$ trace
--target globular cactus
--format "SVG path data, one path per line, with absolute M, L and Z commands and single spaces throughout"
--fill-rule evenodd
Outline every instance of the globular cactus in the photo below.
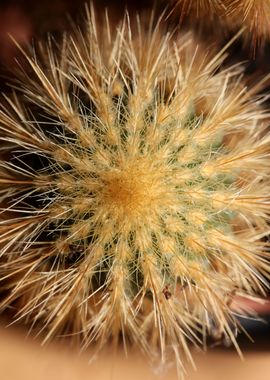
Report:
M 175 12 L 180 14 L 182 19 L 189 15 L 190 15 L 193 20 L 195 19 L 205 26 L 209 26 L 209 21 L 211 19 L 212 29 L 220 32 L 220 27 L 225 33 L 231 31 L 235 32 L 243 28 L 243 32 L 246 42 L 252 43 L 253 47 L 264 45 L 265 41 L 270 39 L 270 4 L 269 0 L 198 0 L 193 1 L 185 0 L 172 0 L 171 3 L 174 7 Z
M 234 295 L 251 297 L 264 293 L 269 272 L 268 255 L 261 239 L 268 234 L 269 198 L 269 137 L 266 132 L 268 114 L 262 107 L 264 98 L 255 94 L 262 88 L 262 82 L 249 89 L 242 83 L 241 67 L 221 68 L 226 49 L 214 55 L 197 46 L 192 35 L 166 31 L 162 19 L 149 18 L 146 28 L 139 17 L 133 26 L 127 15 L 117 29 L 112 27 L 106 15 L 103 22 L 96 23 L 94 12 L 89 11 L 84 30 L 64 38 L 61 47 L 51 41 L 31 55 L 24 54 L 30 69 L 22 71 L 11 96 L 4 96 L 0 111 L 1 153 L 0 191 L 2 208 L 0 229 L 1 253 L 1 310 L 8 309 L 14 321 L 23 321 L 43 334 L 45 342 L 55 336 L 68 335 L 79 338 L 83 349 L 92 344 L 98 349 L 111 342 L 135 343 L 151 355 L 156 348 L 164 361 L 173 352 L 181 372 L 183 356 L 190 359 L 189 342 L 199 346 L 213 330 L 236 344 L 234 331 L 239 325 L 233 314 L 242 312 L 230 306 Z

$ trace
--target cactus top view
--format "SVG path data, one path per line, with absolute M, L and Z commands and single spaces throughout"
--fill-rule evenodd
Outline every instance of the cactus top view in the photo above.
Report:
M 146 22 L 138 17 L 132 22 L 127 14 L 117 27 L 111 25 L 107 14 L 97 23 L 94 11 L 90 8 L 83 27 L 70 36 L 65 34 L 61 44 L 50 40 L 30 53 L 23 53 L 29 68 L 20 71 L 11 93 L 2 97 L 0 116 L 1 157 L 0 166 L 0 194 L 1 198 L 0 241 L 1 310 L 9 311 L 13 322 L 23 322 L 42 335 L 45 342 L 56 336 L 68 336 L 80 342 L 82 349 L 92 345 L 99 351 L 105 344 L 121 342 L 127 348 L 133 343 L 152 356 L 158 353 L 164 363 L 173 354 L 181 374 L 184 358 L 192 360 L 189 345 L 203 346 L 208 335 L 214 331 L 237 346 L 235 332 L 241 328 L 235 316 L 246 312 L 231 303 L 234 296 L 254 297 L 265 294 L 270 269 L 266 244 L 263 239 L 269 232 L 269 136 L 266 131 L 269 114 L 263 107 L 264 97 L 258 94 L 264 86 L 263 81 L 249 88 L 243 83 L 241 66 L 222 67 L 227 48 L 214 54 L 198 43 L 190 33 L 171 32 L 166 29 L 162 17 L 158 19 L 152 14 Z

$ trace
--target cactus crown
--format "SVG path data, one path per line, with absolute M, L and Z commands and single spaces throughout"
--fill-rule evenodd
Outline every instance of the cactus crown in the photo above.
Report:
M 30 69 L 18 87 L 17 94 L 5 98 L 0 115 L 1 138 L 4 142 L 0 176 L 1 196 L 3 207 L 1 223 L 1 286 L 6 292 L 1 304 L 2 309 L 12 305 L 16 311 L 15 317 L 46 331 L 45 340 L 60 334 L 78 334 L 84 348 L 94 341 L 99 348 L 111 339 L 117 341 L 120 336 L 141 345 L 146 351 L 151 351 L 151 345 L 159 347 L 162 357 L 172 348 L 181 367 L 180 349 L 190 358 L 187 340 L 199 345 L 202 336 L 215 329 L 236 343 L 230 323 L 236 323 L 229 305 L 233 294 L 250 295 L 264 291 L 263 276 L 268 276 L 269 268 L 260 239 L 268 233 L 267 221 L 269 210 L 269 184 L 267 158 L 269 154 L 269 138 L 264 134 L 266 113 L 261 108 L 262 99 L 254 95 L 260 85 L 248 91 L 242 84 L 239 65 L 229 69 L 220 69 L 225 50 L 213 56 L 197 46 L 191 35 L 165 32 L 160 18 L 155 25 L 153 16 L 146 30 L 138 18 L 136 26 L 131 26 L 128 17 L 113 31 L 106 15 L 102 28 L 98 27 L 94 12 L 90 10 L 84 31 L 65 39 L 60 47 L 50 41 L 42 50 L 43 60 L 26 56 Z

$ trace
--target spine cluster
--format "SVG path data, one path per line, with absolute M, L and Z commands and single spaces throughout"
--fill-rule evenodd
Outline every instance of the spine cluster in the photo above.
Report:
M 79 339 L 83 348 L 93 344 L 99 349 L 109 342 L 135 343 L 148 353 L 158 350 L 163 360 L 173 351 L 180 369 L 184 355 L 191 360 L 188 342 L 200 346 L 213 331 L 236 344 L 234 330 L 239 326 L 233 314 L 244 312 L 230 307 L 234 295 L 253 297 L 259 293 L 264 294 L 269 273 L 268 254 L 262 240 L 269 232 L 269 136 L 266 131 L 268 114 L 262 107 L 263 97 L 256 95 L 264 83 L 248 89 L 242 84 L 240 67 L 221 68 L 225 55 L 224 50 L 213 56 L 189 34 L 175 34 L 164 30 L 162 18 L 155 22 L 151 17 L 146 29 L 139 19 L 133 28 L 127 15 L 118 28 L 113 29 L 106 15 L 102 23 L 97 23 L 93 11 L 89 11 L 84 30 L 64 39 L 61 47 L 50 41 L 32 56 L 25 54 L 30 70 L 22 73 L 13 96 L 3 98 L 0 114 L 0 137 L 2 141 L 0 171 L 1 219 L 0 223 L 1 261 L 0 271 L 2 296 L 0 308 L 13 310 L 14 321 L 22 320 L 43 334 L 45 342 L 55 336 L 70 334 Z
M 180 14 L 183 20 L 189 15 L 194 20 L 196 20 L 204 26 L 209 24 L 207 20 L 211 19 L 211 25 L 213 29 L 222 29 L 224 33 L 231 31 L 235 33 L 241 29 L 244 36 L 248 43 L 252 42 L 254 47 L 264 45 L 265 41 L 269 40 L 270 34 L 270 4 L 269 0 L 197 0 L 192 1 L 186 0 L 172 0 L 175 12 Z

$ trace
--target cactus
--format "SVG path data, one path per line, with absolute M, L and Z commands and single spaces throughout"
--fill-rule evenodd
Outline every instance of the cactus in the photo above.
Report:
M 93 10 L 89 10 L 84 31 L 79 30 L 72 36 L 65 36 L 61 45 L 51 40 L 31 54 L 24 53 L 29 69 L 21 72 L 12 94 L 3 98 L 0 114 L 1 148 L 0 186 L 2 207 L 0 229 L 1 237 L 1 310 L 11 309 L 14 322 L 23 321 L 43 335 L 45 342 L 56 336 L 71 335 L 78 338 L 83 349 L 93 344 L 98 351 L 106 344 L 122 341 L 127 348 L 131 344 L 139 345 L 148 355 L 157 351 L 164 362 L 174 353 L 178 367 L 182 372 L 184 356 L 191 360 L 189 342 L 199 347 L 214 330 L 237 346 L 234 329 L 240 329 L 234 314 L 243 312 L 230 306 L 234 295 L 254 297 L 259 293 L 264 295 L 269 272 L 268 255 L 261 239 L 269 233 L 269 137 L 266 133 L 267 112 L 262 105 L 264 97 L 256 94 L 263 88 L 263 81 L 248 89 L 242 80 L 242 68 L 238 65 L 228 68 L 222 67 L 227 48 L 213 55 L 203 46 L 198 47 L 193 35 L 167 31 L 162 17 L 156 20 L 152 14 L 146 25 L 139 19 L 133 24 L 127 15 L 117 28 L 112 27 L 107 15 L 98 24 Z
M 243 32 L 246 42 L 252 42 L 253 48 L 257 46 L 263 46 L 266 40 L 269 40 L 270 32 L 270 4 L 269 0 L 197 0 L 193 1 L 183 0 L 172 0 L 175 12 L 180 14 L 183 19 L 186 15 L 190 14 L 193 20 L 196 19 L 204 26 L 209 24 L 209 17 L 210 17 L 213 29 L 218 29 L 222 27 L 223 31 L 234 31 L 234 32 L 243 28 Z

